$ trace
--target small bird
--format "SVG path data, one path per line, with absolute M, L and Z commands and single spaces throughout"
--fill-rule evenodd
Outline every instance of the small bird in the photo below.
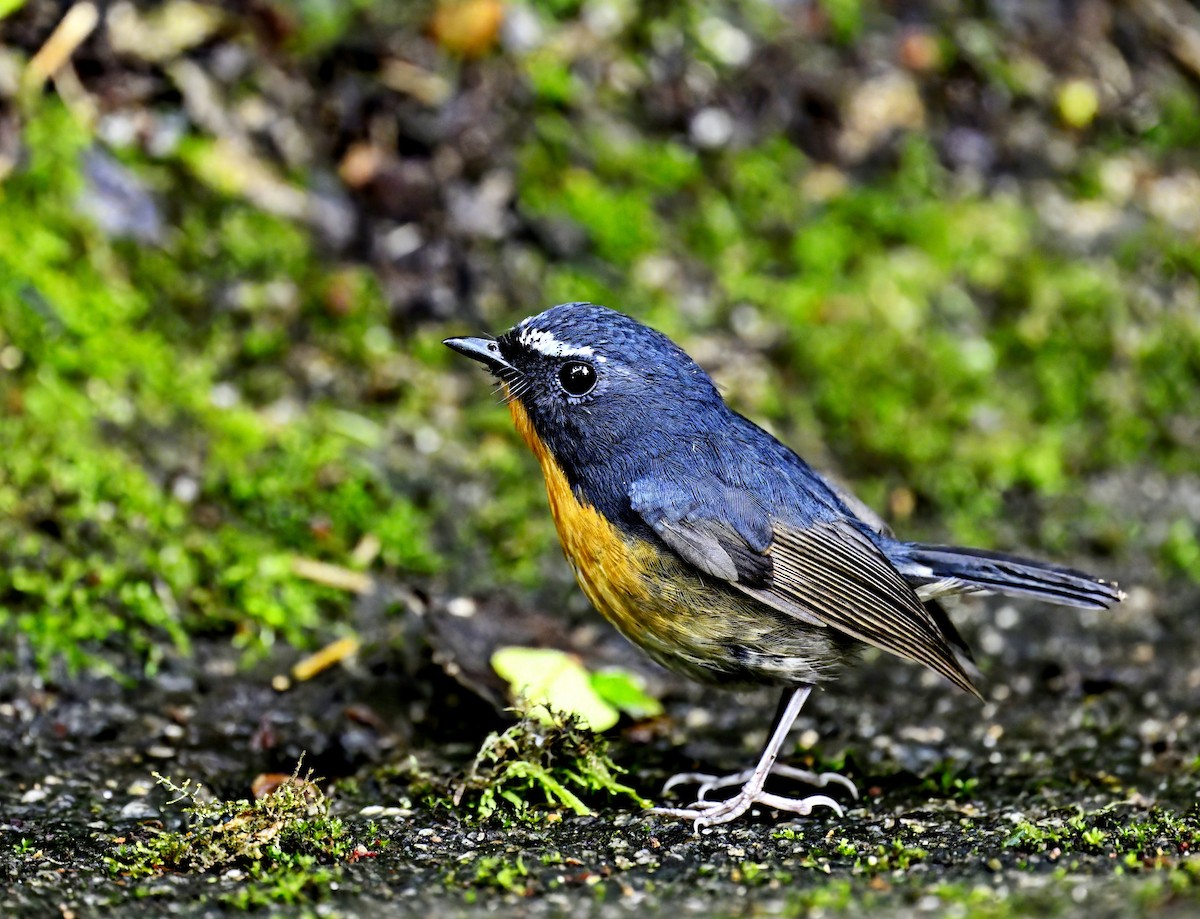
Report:
M 859 499 L 817 473 L 782 442 L 727 406 L 707 373 L 668 337 L 616 311 L 588 303 L 566 303 L 526 319 L 498 338 L 449 338 L 445 345 L 483 364 L 500 381 L 517 430 L 539 461 L 562 547 L 584 593 L 605 618 L 661 665 L 692 679 L 732 688 L 763 685 L 781 687 L 781 698 L 767 744 L 754 769 L 724 777 L 690 772 L 671 778 L 663 792 L 682 782 L 701 785 L 695 804 L 652 812 L 694 820 L 696 828 L 732 821 L 756 804 L 804 815 L 821 805 L 842 813 L 836 801 L 823 794 L 793 800 L 763 790 L 771 773 L 819 787 L 838 782 L 858 796 L 852 781 L 834 773 L 812 773 L 775 762 L 811 688 L 834 677 L 867 644 L 923 665 L 979 697 L 971 652 L 936 598 L 949 594 L 998 593 L 1088 609 L 1105 609 L 1124 597 L 1117 585 L 1065 567 L 984 550 L 903 542 Z M 741 784 L 741 790 L 727 800 L 705 800 L 709 791 Z

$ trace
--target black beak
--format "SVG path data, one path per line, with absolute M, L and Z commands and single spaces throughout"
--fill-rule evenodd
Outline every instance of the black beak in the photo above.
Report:
M 483 364 L 494 374 L 500 375 L 505 371 L 514 371 L 513 366 L 501 356 L 497 342 L 489 339 L 473 338 L 448 338 L 443 343 L 453 350 Z

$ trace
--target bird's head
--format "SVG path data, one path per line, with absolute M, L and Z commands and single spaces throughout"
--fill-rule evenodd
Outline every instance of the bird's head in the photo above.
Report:
M 724 405 L 709 376 L 680 348 L 666 336 L 621 313 L 588 303 L 561 304 L 524 320 L 496 339 L 447 338 L 445 345 L 482 363 L 503 383 L 520 425 L 522 411 L 540 440 L 550 448 L 559 461 L 586 461 L 592 451 L 627 450 L 689 433 L 713 408 Z

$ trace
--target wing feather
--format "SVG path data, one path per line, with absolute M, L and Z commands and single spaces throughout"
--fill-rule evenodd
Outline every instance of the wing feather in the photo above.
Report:
M 666 489 L 644 481 L 635 483 L 631 491 L 631 506 L 673 551 L 703 572 L 725 581 L 751 597 L 812 626 L 831 627 L 881 649 L 929 667 L 962 688 L 978 695 L 964 664 L 957 633 L 948 633 L 871 539 L 848 518 L 800 526 L 773 519 L 749 496 L 724 487 L 720 502 L 701 505 L 697 489 Z
M 832 521 L 800 529 L 776 524 L 774 540 L 766 553 L 773 562 L 771 584 L 768 588 L 742 588 L 745 592 L 779 609 L 781 599 L 809 610 L 825 623 L 869 644 L 927 666 L 969 692 L 978 694 L 970 677 L 937 622 L 876 545 L 849 521 Z

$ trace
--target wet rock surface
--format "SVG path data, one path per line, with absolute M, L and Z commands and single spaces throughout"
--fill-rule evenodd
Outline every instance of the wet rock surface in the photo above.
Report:
M 632 909 L 702 915 L 788 912 L 934 914 L 987 907 L 994 914 L 1128 915 L 1135 905 L 1186 916 L 1196 907 L 1192 850 L 1200 842 L 1197 701 L 1200 673 L 1194 629 L 1197 595 L 1135 586 L 1126 604 L 1104 615 L 994 602 L 977 602 L 957 614 L 981 656 L 987 682 L 982 706 L 910 666 L 875 657 L 813 699 L 797 726 L 789 762 L 844 771 L 863 793 L 839 819 L 825 810 L 797 819 L 758 808 L 744 820 L 695 833 L 688 823 L 619 810 L 600 800 L 592 817 L 556 817 L 534 825 L 473 824 L 441 806 L 431 811 L 406 783 L 404 764 L 411 755 L 442 776 L 461 770 L 486 731 L 503 724 L 495 710 L 433 664 L 428 649 L 401 656 L 380 648 L 281 692 L 271 667 L 245 673 L 225 649 L 208 648 L 192 661 L 170 662 L 156 678 L 123 688 L 109 680 L 50 680 L 8 673 L 0 690 L 4 889 L 5 914 L 36 916 L 58 907 L 82 914 L 113 906 L 130 915 L 221 915 L 225 896 L 246 882 L 242 872 L 133 878 L 105 868 L 119 844 L 183 818 L 151 773 L 192 779 L 222 798 L 247 797 L 255 774 L 290 771 L 301 753 L 332 790 L 333 807 L 372 854 L 351 864 L 318 902 L 330 914 L 480 913 L 516 909 L 533 914 L 623 914 Z M 660 674 L 670 714 L 654 724 L 627 725 L 614 736 L 614 758 L 631 770 L 625 779 L 651 799 L 668 773 L 698 767 L 732 771 L 752 762 L 766 731 L 771 699 L 704 692 Z M 581 654 L 611 659 L 624 653 L 589 628 L 574 636 Z

